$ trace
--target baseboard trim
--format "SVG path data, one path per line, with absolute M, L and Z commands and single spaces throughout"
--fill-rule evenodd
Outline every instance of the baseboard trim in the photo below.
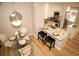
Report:
M 34 33 L 30 33 L 29 36 L 33 35 L 37 40 L 37 37 Z
M 34 33 L 33 35 L 37 40 L 37 37 Z

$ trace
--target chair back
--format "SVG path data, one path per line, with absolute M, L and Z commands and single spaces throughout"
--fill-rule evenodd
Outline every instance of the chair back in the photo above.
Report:
M 4 43 L 8 40 L 5 34 L 0 34 L 0 40 Z
M 20 29 L 20 32 L 22 36 L 26 35 L 27 33 L 27 29 L 23 27 L 23 28 Z

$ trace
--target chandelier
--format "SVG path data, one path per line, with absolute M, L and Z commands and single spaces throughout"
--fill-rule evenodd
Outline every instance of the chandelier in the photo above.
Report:
M 22 15 L 18 12 L 14 10 L 9 16 L 9 17 L 11 24 L 15 27 L 17 27 L 21 26 L 22 20 Z

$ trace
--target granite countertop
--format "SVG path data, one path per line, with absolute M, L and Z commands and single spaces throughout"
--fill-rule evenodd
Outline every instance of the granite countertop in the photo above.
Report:
M 60 28 L 56 28 L 54 29 L 50 27 L 45 28 L 44 26 L 43 30 L 53 36 L 60 40 L 61 40 L 65 37 L 62 37 L 65 32 L 65 30 Z

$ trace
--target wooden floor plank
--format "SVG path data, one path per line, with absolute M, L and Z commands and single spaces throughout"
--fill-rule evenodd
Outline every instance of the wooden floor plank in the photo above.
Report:
M 45 44 L 44 46 L 41 41 L 42 40 L 37 40 L 32 34 L 30 37 L 33 47 L 33 56 L 79 56 L 79 32 L 78 35 L 73 38 L 74 39 L 69 39 L 63 48 L 59 50 L 56 48 L 52 48 L 50 52 L 49 49 Z M 4 47 L 0 47 L 0 56 L 10 56 L 14 54 L 13 52 L 15 52 L 10 48 Z
M 68 41 L 68 43 L 66 43 L 66 44 L 61 50 L 55 49 L 57 48 L 52 48 L 51 52 L 52 52 L 53 55 L 60 56 L 74 56 L 77 55 L 75 56 L 79 55 L 79 46 L 78 48 L 79 44 L 78 42 L 79 40 L 78 41 L 79 38 L 78 36 L 79 34 L 76 36 L 76 37 Z M 34 37 L 33 40 L 35 39 L 36 40 L 38 44 L 39 43 L 38 47 L 39 46 L 43 47 L 42 49 L 41 47 L 41 50 L 43 53 L 44 46 L 42 46 L 40 41 L 38 39 L 37 41 Z M 50 55 L 48 51 L 45 52 L 48 52 L 49 56 Z M 48 49 L 47 47 L 46 49 Z M 45 56 L 45 53 L 44 54 Z

